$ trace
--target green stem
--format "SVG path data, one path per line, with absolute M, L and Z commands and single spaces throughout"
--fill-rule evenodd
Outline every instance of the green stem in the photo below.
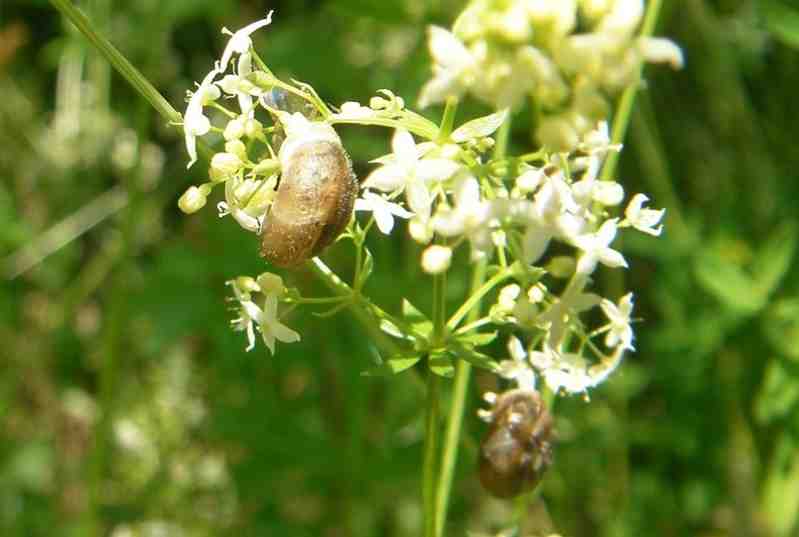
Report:
M 512 275 L 512 266 L 501 270 L 483 284 L 476 290 L 472 294 L 458 309 L 447 322 L 447 329 L 454 330 L 468 313 L 478 306 L 483 297 L 498 285 Z
M 152 107 L 170 122 L 180 122 L 183 118 L 158 91 L 152 85 L 110 42 L 95 31 L 87 17 L 82 13 L 68 0 L 50 0 L 51 4 L 64 16 L 70 20 L 78 29 L 100 52 L 123 77 L 127 80 L 130 85 L 150 103 Z
M 389 354 L 394 355 L 400 352 L 400 347 L 381 330 L 379 321 L 372 312 L 378 312 L 386 318 L 391 319 L 391 316 L 385 313 L 377 306 L 361 295 L 354 293 L 353 289 L 332 271 L 320 258 L 315 257 L 307 265 L 320 280 L 332 291 L 342 297 L 354 297 L 348 308 L 360 323 L 366 328 L 376 345 Z
M 620 100 L 613 120 L 611 140 L 613 144 L 622 143 L 625 137 L 632 110 L 640 85 L 640 81 L 643 68 L 643 62 L 638 68 L 634 81 L 625 89 Z M 649 37 L 653 33 L 662 4 L 662 0 L 649 0 L 640 33 L 640 37 Z M 619 152 L 611 151 L 607 157 L 600 176 L 601 180 L 611 180 L 615 172 L 619 157 Z
M 442 537 L 447 517 L 447 513 L 455 466 L 457 460 L 465 406 L 465 401 L 471 374 L 471 364 L 464 360 L 458 360 L 456 364 L 455 378 L 442 455 L 442 461 L 436 496 L 437 512 L 436 537 Z M 482 286 L 487 266 L 486 260 L 480 260 L 474 268 L 471 286 L 473 294 Z M 474 321 L 480 315 L 479 302 L 468 313 L 468 321 Z
M 436 500 L 437 449 L 439 412 L 439 399 L 440 377 L 428 368 L 427 375 L 427 411 L 425 431 L 422 488 L 422 492 L 424 511 L 424 537 L 435 537 L 437 525 Z
M 443 142 L 449 138 L 454 124 L 454 120 L 458 105 L 458 99 L 454 97 L 449 97 L 446 102 L 446 105 L 439 130 L 438 141 Z

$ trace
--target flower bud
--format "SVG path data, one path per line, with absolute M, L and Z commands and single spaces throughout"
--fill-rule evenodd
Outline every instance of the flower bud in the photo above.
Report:
M 204 207 L 207 201 L 207 196 L 196 186 L 190 186 L 180 198 L 178 202 L 178 206 L 184 213 L 189 214 L 195 213 L 203 207 Z
M 263 130 L 263 126 L 259 120 L 252 118 L 247 119 L 244 125 L 244 132 L 247 137 L 251 138 L 255 138 L 261 135 Z
M 284 293 L 286 289 L 282 279 L 279 275 L 267 272 L 266 272 L 259 275 L 257 281 L 262 293 L 266 295 L 272 294 L 279 297 Z
M 248 160 L 246 147 L 244 143 L 237 139 L 229 141 L 225 143 L 225 151 L 238 157 L 242 161 Z
M 237 118 L 228 122 L 225 128 L 223 135 L 226 141 L 235 140 L 240 138 L 244 135 L 245 131 L 245 122 L 241 118 Z
M 422 267 L 424 271 L 430 274 L 437 274 L 447 271 L 451 264 L 452 252 L 450 248 L 438 245 L 432 245 L 425 250 L 422 256 Z
M 242 160 L 236 155 L 232 153 L 225 153 L 218 153 L 213 156 L 211 162 L 211 169 L 220 176 L 228 177 L 238 172 L 242 165 Z

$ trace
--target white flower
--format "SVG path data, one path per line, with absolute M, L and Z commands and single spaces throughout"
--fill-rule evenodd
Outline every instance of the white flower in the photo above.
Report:
M 206 76 L 195 92 L 191 96 L 184 115 L 183 124 L 186 148 L 190 158 L 187 168 L 191 167 L 197 159 L 196 146 L 196 137 L 205 135 L 210 129 L 210 120 L 203 114 L 203 107 L 221 96 L 221 92 L 214 82 L 215 77 L 219 74 L 218 66 L 206 75 Z
M 618 306 L 607 299 L 603 299 L 600 304 L 601 308 L 610 321 L 609 330 L 605 339 L 605 345 L 610 348 L 615 348 L 620 345 L 623 349 L 634 350 L 632 343 L 633 337 L 633 333 L 630 323 L 630 317 L 633 308 L 632 293 L 628 293 L 619 300 Z
M 245 230 L 256 233 L 260 233 L 265 215 L 276 194 L 275 188 L 278 176 L 274 175 L 265 180 L 247 179 L 243 180 L 239 177 L 232 177 L 225 182 L 225 202 L 220 202 L 217 206 L 220 218 L 230 214 Z
M 450 32 L 437 26 L 429 26 L 428 32 L 429 49 L 434 62 L 433 69 L 433 78 L 427 82 L 421 90 L 418 105 L 423 108 L 431 104 L 442 102 L 450 96 L 460 97 L 474 81 L 476 66 L 476 60 L 463 43 Z
M 411 134 L 403 129 L 397 129 L 392 140 L 392 146 L 393 154 L 377 160 L 384 165 L 373 171 L 365 180 L 363 186 L 367 188 L 372 188 L 385 192 L 394 192 L 405 191 L 408 205 L 412 212 L 425 221 L 429 219 L 431 210 L 432 198 L 427 184 L 435 180 L 442 181 L 453 175 L 461 165 L 448 159 L 420 159 L 420 150 L 415 143 Z
M 478 259 L 485 256 L 492 246 L 490 233 L 491 229 L 488 225 L 491 209 L 491 204 L 481 199 L 479 182 L 471 176 L 464 179 L 458 184 L 455 194 L 456 205 L 454 209 L 439 210 L 433 220 L 433 229 L 444 237 L 451 237 L 462 235 L 468 237 L 472 245 L 472 260 Z
M 530 360 L 534 367 L 539 370 L 549 388 L 556 393 L 562 390 L 568 393 L 585 393 L 587 388 L 596 386 L 598 382 L 589 374 L 589 367 L 586 361 L 582 356 L 572 353 L 560 353 L 545 345 L 542 352 L 530 352 Z
M 354 207 L 354 211 L 372 211 L 378 228 L 382 233 L 387 235 L 392 231 L 394 224 L 394 216 L 407 219 L 414 215 L 398 204 L 388 201 L 384 197 L 367 190 L 363 192 L 362 198 L 356 199 Z
M 604 222 L 597 232 L 580 235 L 573 239 L 574 246 L 583 251 L 578 261 L 576 270 L 578 274 L 586 275 L 593 272 L 598 262 L 613 268 L 620 267 L 627 267 L 626 261 L 620 252 L 612 249 L 609 245 L 615 238 L 617 231 L 617 219 L 611 219 Z
M 439 245 L 431 245 L 423 252 L 421 265 L 424 271 L 430 274 L 438 274 L 448 270 L 451 264 L 452 252 L 451 248 Z
M 572 284 L 568 286 L 559 299 L 550 305 L 537 319 L 537 324 L 548 332 L 547 342 L 549 346 L 556 348 L 561 345 L 565 338 L 572 318 L 598 304 L 601 300 L 598 295 L 591 293 L 583 293 L 581 285 Z
M 300 337 L 298 333 L 292 330 L 280 322 L 277 317 L 278 296 L 273 290 L 263 290 L 266 294 L 263 309 L 252 300 L 251 293 L 262 289 L 250 278 L 241 278 L 227 283 L 234 289 L 235 300 L 239 302 L 239 311 L 240 317 L 231 321 L 235 329 L 246 332 L 248 343 L 245 351 L 251 351 L 255 344 L 255 330 L 260 331 L 263 340 L 272 355 L 274 353 L 276 340 L 288 343 L 299 341 Z M 263 279 L 263 274 L 258 281 Z
M 250 35 L 259 29 L 270 24 L 273 11 L 269 11 L 265 19 L 258 20 L 248 25 L 234 33 L 224 27 L 222 32 L 231 36 L 223 52 L 220 63 L 221 72 L 224 72 L 227 68 L 228 63 L 234 53 L 242 54 L 247 53 L 252 45 Z
M 650 200 L 645 194 L 636 194 L 629 203 L 625 213 L 627 223 L 640 231 L 657 237 L 661 234 L 663 226 L 657 226 L 665 213 L 665 209 L 657 210 L 642 208 L 643 204 Z
M 498 374 L 504 378 L 516 381 L 518 388 L 534 390 L 536 382 L 535 373 L 527 360 L 527 354 L 518 338 L 512 336 L 508 342 L 508 352 L 513 360 L 504 360 L 499 363 Z

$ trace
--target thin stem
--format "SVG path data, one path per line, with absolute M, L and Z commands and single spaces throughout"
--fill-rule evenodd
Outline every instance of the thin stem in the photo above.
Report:
M 471 374 L 471 364 L 464 360 L 457 360 L 453 390 L 442 454 L 442 461 L 436 496 L 437 512 L 436 537 L 442 537 L 447 517 L 448 505 L 460 442 L 460 438 L 465 407 L 465 401 Z M 487 266 L 486 260 L 481 260 L 475 266 L 471 286 L 473 294 L 482 286 Z M 468 312 L 468 319 L 473 322 L 480 313 L 479 303 Z
M 451 133 L 454 124 L 454 120 L 458 105 L 458 99 L 454 97 L 449 97 L 446 102 L 446 106 L 444 112 L 439 130 L 438 140 L 441 142 L 447 140 Z
M 153 108 L 169 121 L 174 122 L 180 122 L 182 117 L 142 74 L 106 39 L 96 32 L 88 18 L 82 13 L 68 0 L 50 0 L 51 4 L 64 16 L 69 19 L 86 38 L 90 41 L 121 75 L 127 80 L 130 85 L 150 103 Z
M 157 112 L 171 124 L 182 124 L 182 116 L 158 91 L 141 72 L 137 69 L 105 38 L 96 31 L 87 17 L 82 13 L 68 0 L 50 0 L 51 4 L 65 17 L 71 21 L 76 27 L 97 49 L 114 68 Z M 200 154 L 205 158 L 209 159 L 213 152 L 203 140 L 197 140 L 197 146 Z
M 458 309 L 447 322 L 447 327 L 450 331 L 456 329 L 465 316 L 477 306 L 478 306 L 482 298 L 500 283 L 508 278 L 512 275 L 512 269 L 509 267 L 498 272 L 475 291 L 472 294 Z
M 400 347 L 381 330 L 379 320 L 375 317 L 373 312 L 378 312 L 389 320 L 393 318 L 384 312 L 377 306 L 361 295 L 354 294 L 352 288 L 333 272 L 319 257 L 312 259 L 307 265 L 324 284 L 335 293 L 343 297 L 355 297 L 348 307 L 358 321 L 367 329 L 376 345 L 389 354 L 394 355 L 400 353 Z
M 612 125 L 612 144 L 622 143 L 625 137 L 632 110 L 640 84 L 641 75 L 643 70 L 643 62 L 639 67 L 634 80 L 624 91 L 619 101 Z M 662 4 L 662 0 L 649 0 L 640 33 L 641 37 L 652 36 Z M 610 180 L 615 173 L 619 157 L 619 152 L 611 151 L 608 155 L 601 174 L 601 180 Z
M 439 412 L 439 399 L 440 377 L 428 368 L 427 375 L 427 411 L 425 433 L 423 467 L 422 492 L 424 511 L 424 537 L 435 537 L 437 525 L 436 500 L 437 449 Z

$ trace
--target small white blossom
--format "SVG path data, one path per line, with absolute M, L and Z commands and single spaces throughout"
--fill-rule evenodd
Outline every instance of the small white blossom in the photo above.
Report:
M 391 193 L 405 191 L 408 207 L 420 218 L 426 221 L 430 217 L 432 198 L 428 185 L 433 181 L 442 181 L 447 179 L 455 173 L 460 165 L 452 160 L 435 158 L 427 159 L 420 159 L 420 151 L 409 132 L 403 129 L 397 129 L 392 140 L 393 154 L 377 160 L 384 164 L 372 172 L 365 180 L 363 186 Z
M 439 210 L 433 220 L 433 229 L 444 237 L 451 237 L 462 235 L 468 237 L 472 245 L 472 261 L 485 256 L 492 246 L 490 228 L 487 224 L 491 213 L 491 204 L 482 199 L 479 182 L 473 177 L 467 177 L 459 183 L 455 193 L 456 204 L 454 209 L 443 209 Z
M 394 229 L 394 216 L 407 219 L 414 215 L 398 204 L 388 201 L 382 196 L 374 193 L 367 190 L 363 192 L 362 198 L 356 199 L 354 207 L 354 211 L 372 211 L 378 228 L 382 233 L 388 235 Z
M 561 296 L 552 303 L 546 310 L 541 313 L 537 319 L 537 325 L 548 332 L 547 342 L 550 347 L 557 348 L 565 340 L 572 318 L 598 304 L 601 300 L 598 295 L 591 293 L 584 293 L 581 285 L 572 284 L 568 286 Z
M 246 331 L 248 343 L 246 350 L 250 351 L 255 345 L 255 333 L 256 329 L 260 332 L 263 340 L 272 355 L 274 353 L 276 340 L 288 343 L 299 341 L 300 337 L 298 333 L 292 330 L 280 322 L 277 316 L 278 296 L 273 292 L 266 294 L 263 308 L 259 307 L 252 299 L 251 292 L 261 288 L 254 282 L 250 285 L 242 285 L 242 282 L 249 282 L 252 278 L 244 280 L 240 279 L 228 282 L 234 290 L 235 300 L 239 302 L 239 317 L 232 322 L 236 330 Z
M 219 98 L 221 93 L 218 87 L 213 83 L 215 78 L 220 73 L 218 66 L 206 75 L 206 76 L 195 92 L 190 97 L 183 120 L 183 124 L 186 148 L 190 158 L 187 168 L 189 168 L 197 161 L 196 142 L 196 137 L 205 135 L 210 129 L 210 120 L 203 114 L 203 107 Z
M 585 275 L 593 272 L 598 262 L 612 268 L 621 267 L 627 267 L 627 263 L 622 254 L 609 246 L 615 238 L 617 231 L 617 219 L 611 219 L 604 222 L 597 232 L 581 235 L 573 239 L 574 246 L 583 251 L 578 261 L 576 272 Z
M 451 264 L 452 252 L 451 248 L 439 245 L 431 245 L 423 252 L 421 265 L 424 271 L 430 274 L 438 274 L 447 271 Z
M 423 108 L 433 104 L 443 102 L 450 96 L 460 97 L 473 82 L 476 75 L 476 60 L 472 54 L 461 41 L 450 32 L 437 26 L 429 26 L 428 31 L 428 40 L 430 53 L 434 61 L 433 70 L 433 78 L 427 82 L 421 90 L 418 102 L 419 106 Z
M 498 374 L 504 378 L 516 381 L 518 388 L 534 390 L 536 382 L 535 373 L 527 360 L 527 354 L 522 345 L 521 341 L 515 337 L 511 337 L 508 342 L 508 350 L 511 360 L 504 360 L 499 363 Z
M 637 230 L 657 237 L 661 234 L 663 226 L 658 224 L 665 213 L 665 209 L 657 210 L 642 208 L 643 204 L 650 199 L 644 194 L 636 194 L 632 199 L 628 205 L 625 212 L 626 222 Z
M 250 35 L 259 29 L 270 24 L 271 22 L 273 11 L 269 11 L 265 19 L 258 20 L 248 25 L 234 33 L 224 27 L 222 32 L 231 36 L 223 52 L 220 63 L 220 68 L 223 73 L 226 69 L 229 62 L 234 53 L 242 54 L 247 53 L 252 45 Z
M 610 321 L 609 329 L 605 339 L 605 345 L 610 348 L 616 348 L 618 345 L 627 350 L 635 350 L 632 344 L 633 338 L 633 332 L 630 324 L 631 320 L 630 318 L 633 308 L 632 293 L 628 293 L 622 297 L 617 305 L 604 298 L 599 305 Z

